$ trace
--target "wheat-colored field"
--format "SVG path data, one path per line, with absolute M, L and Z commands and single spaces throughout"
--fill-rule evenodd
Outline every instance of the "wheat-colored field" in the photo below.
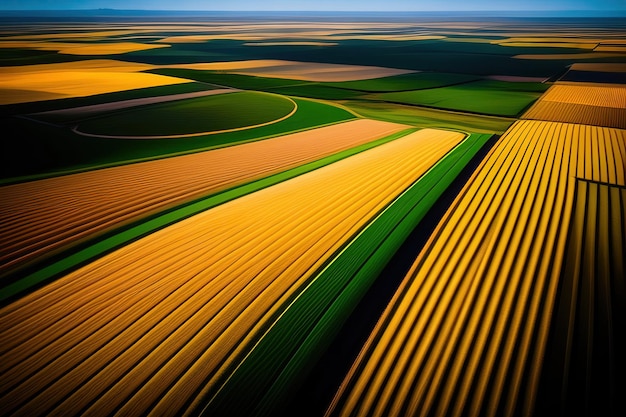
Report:
M 108 414 L 115 411 L 124 414 L 179 415 L 209 379 L 218 372 L 233 350 L 240 348 L 251 332 L 262 332 L 267 321 L 306 284 L 308 280 L 338 249 L 370 220 L 464 138 L 460 133 L 426 129 L 217 207 L 177 223 L 130 244 L 2 308 L 0 328 L 0 368 L 2 373 L 0 405 L 4 412 L 30 416 L 41 415 Z
M 148 73 L 139 73 L 153 67 L 149 65 L 104 59 L 48 64 L 28 65 L 9 67 L 0 67 L 0 104 L 9 104 L 68 97 L 79 97 L 135 89 L 190 82 L 189 80 Z
M 528 119 L 587 124 L 592 125 L 622 128 L 626 128 L 626 87 L 618 86 L 607 86 L 587 84 L 583 85 L 567 84 L 556 84 L 551 87 L 522 117 Z
M 0 271 L 4 273 L 32 261 L 45 257 L 116 227 L 185 202 L 256 179 L 398 132 L 408 126 L 371 120 L 358 120 L 266 140 L 193 154 L 127 165 L 1 187 L 3 198 L 0 204 L 0 242 L 3 249 L 0 259 Z
M 604 228 L 610 224 L 610 215 L 619 220 L 608 228 L 617 226 L 617 231 L 599 234 L 598 242 L 611 242 L 611 253 L 618 254 L 626 250 L 625 234 L 626 202 L 619 192 L 626 175 L 626 130 L 550 122 L 519 121 L 501 138 L 457 197 L 413 265 L 345 380 L 329 411 L 328 415 L 487 415 L 532 415 L 557 288 L 565 266 L 579 257 L 568 245 L 579 248 L 582 241 L 568 243 L 574 207 L 587 204 L 585 195 L 576 192 L 579 179 L 615 185 L 612 204 L 593 204 L 598 214 L 577 219 L 591 228 L 600 217 Z M 623 270 L 623 256 L 603 256 L 602 261 L 609 272 L 603 279 L 620 277 L 610 273 Z M 593 316 L 593 309 L 582 313 Z M 582 240 L 582 233 L 572 235 Z

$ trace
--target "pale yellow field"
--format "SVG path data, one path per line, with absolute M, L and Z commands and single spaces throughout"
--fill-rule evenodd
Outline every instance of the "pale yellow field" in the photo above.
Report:
M 123 415 L 181 415 L 195 395 L 224 367 L 234 349 L 243 347 L 241 342 L 264 329 L 264 322 L 305 285 L 313 273 L 358 230 L 462 140 L 463 134 L 434 130 L 423 130 L 328 166 L 224 204 L 159 231 L 126 246 L 0 309 L 0 368 L 2 373 L 0 406 L 4 413 L 29 416 L 119 413 Z
M 327 415 L 381 415 L 392 416 L 415 415 L 512 415 L 519 404 L 521 415 L 532 415 L 556 292 L 564 265 L 569 265 L 571 251 L 567 248 L 572 214 L 579 201 L 576 197 L 578 178 L 623 186 L 626 176 L 626 130 L 550 122 L 520 121 L 514 124 L 493 148 L 455 200 L 408 273 L 341 387 Z M 618 220 L 611 227 L 619 227 L 612 235 L 619 237 L 625 232 L 626 200 L 620 200 L 618 189 L 615 204 L 598 206 L 603 214 L 590 217 L 591 227 L 600 217 L 603 227 L 609 224 L 609 209 Z M 623 255 L 612 258 L 602 257 L 609 271 L 623 271 Z M 612 238 L 610 232 L 607 239 L 612 240 L 611 254 L 624 254 L 626 241 Z
M 626 87 L 594 85 L 589 84 L 579 85 L 573 84 L 554 84 L 522 117 L 528 119 L 587 124 L 610 127 L 626 128 Z
M 181 203 L 277 172 L 398 132 L 408 126 L 371 120 L 357 120 L 335 125 L 251 143 L 182 156 L 94 171 L 1 187 L 3 199 L 0 203 L 0 245 L 4 248 L 0 258 L 0 275 L 33 261 L 44 258 L 87 239 L 101 234 L 113 228 Z
M 415 71 L 381 67 L 340 64 L 333 64 L 277 60 L 247 60 L 245 61 L 237 61 L 204 63 L 163 65 L 162 68 L 179 68 L 203 70 L 215 70 L 226 71 L 239 74 L 275 78 L 283 78 L 310 81 L 345 81 L 369 79 L 415 72 Z

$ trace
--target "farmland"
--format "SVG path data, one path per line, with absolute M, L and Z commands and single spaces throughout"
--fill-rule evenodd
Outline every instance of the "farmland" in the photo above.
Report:
M 0 11 L 0 119 L 4 131 L 0 167 L 0 405 L 3 415 L 125 415 L 326 416 L 623 415 L 626 365 L 621 331 L 626 325 L 626 25 L 621 17 L 532 17 L 461 14 L 126 11 Z

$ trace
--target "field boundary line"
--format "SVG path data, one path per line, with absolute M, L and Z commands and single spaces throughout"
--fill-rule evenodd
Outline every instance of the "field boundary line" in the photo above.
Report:
M 291 97 L 274 94 L 291 102 L 294 107 L 288 114 L 280 118 L 259 124 L 240 127 L 236 128 L 219 130 L 215 131 L 197 132 L 188 134 L 166 135 L 142 136 L 120 135 L 106 135 L 89 133 L 78 130 L 78 125 L 74 126 L 71 130 L 75 133 L 82 136 L 109 139 L 172 139 L 196 137 L 213 135 L 223 133 L 228 133 L 262 127 L 277 123 L 287 119 L 295 114 L 298 109 L 298 105 Z M 265 92 L 257 92 L 262 94 Z M 272 93 L 264 93 L 268 95 Z

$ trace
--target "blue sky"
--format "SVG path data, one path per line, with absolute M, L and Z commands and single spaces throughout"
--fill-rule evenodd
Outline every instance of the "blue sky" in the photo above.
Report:
M 487 10 L 613 10 L 626 11 L 626 0 L 438 0 L 274 0 L 229 0 L 225 1 L 205 0 L 0 0 L 0 9 L 8 10 L 43 9 L 95 9 L 100 8 L 154 10 L 289 10 L 368 11 L 446 11 Z

